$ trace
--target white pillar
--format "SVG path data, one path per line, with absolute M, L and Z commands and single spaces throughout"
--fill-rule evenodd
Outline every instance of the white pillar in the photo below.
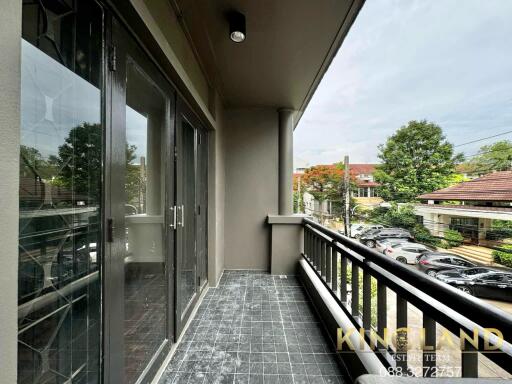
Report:
M 293 121 L 293 115 L 294 111 L 290 109 L 281 109 L 278 111 L 279 115 L 279 195 L 278 206 L 280 215 L 289 215 L 293 214 L 293 130 L 294 126 Z

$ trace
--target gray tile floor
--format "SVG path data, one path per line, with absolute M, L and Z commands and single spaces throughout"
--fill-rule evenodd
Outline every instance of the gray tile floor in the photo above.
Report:
M 294 276 L 282 277 L 247 271 L 225 271 L 218 288 L 210 288 L 199 308 L 174 356 L 161 379 L 159 384 L 182 383 L 245 383 L 256 384 L 279 383 L 311 384 L 344 383 L 331 345 L 324 336 L 317 318 L 299 281 Z

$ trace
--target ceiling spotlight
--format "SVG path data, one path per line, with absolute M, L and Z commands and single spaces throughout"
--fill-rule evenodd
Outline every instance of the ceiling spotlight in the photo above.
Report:
M 228 14 L 228 19 L 230 31 L 230 39 L 236 43 L 240 43 L 244 41 L 246 37 L 246 27 L 245 16 L 239 12 L 233 11 Z

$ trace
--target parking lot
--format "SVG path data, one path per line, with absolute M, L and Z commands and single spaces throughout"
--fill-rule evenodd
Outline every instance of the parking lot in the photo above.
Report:
M 457 288 L 507 312 L 512 314 L 512 269 L 501 266 L 490 266 L 478 261 L 456 254 L 455 252 L 422 244 L 414 240 L 409 231 L 399 228 L 384 228 L 380 226 L 353 226 L 350 234 L 362 243 L 408 266 Z

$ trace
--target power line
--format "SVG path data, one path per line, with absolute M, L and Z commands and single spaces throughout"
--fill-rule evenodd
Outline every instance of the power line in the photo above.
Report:
M 509 131 L 494 135 L 471 141 L 460 144 L 454 146 L 454 148 L 478 142 L 483 141 L 488 139 L 497 137 L 512 133 L 512 129 L 511 131 Z

